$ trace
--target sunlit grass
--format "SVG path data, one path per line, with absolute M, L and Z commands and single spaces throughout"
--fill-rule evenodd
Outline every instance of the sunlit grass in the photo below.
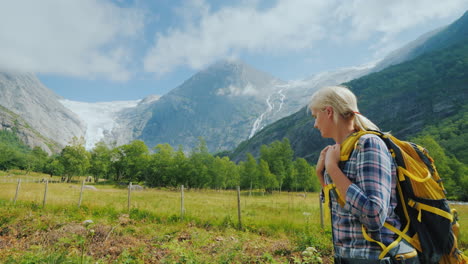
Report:
M 32 183 L 23 178 L 20 186 L 16 204 L 12 204 L 17 188 L 17 181 L 2 181 L 0 176 L 0 196 L 1 212 L 9 212 L 0 217 L 0 222 L 11 223 L 13 231 L 19 225 L 26 235 L 32 235 L 35 229 L 53 233 L 65 224 L 75 226 L 88 219 L 107 227 L 106 232 L 115 227 L 115 240 L 125 236 L 130 243 L 135 239 L 152 242 L 159 250 L 169 255 L 163 257 L 171 263 L 180 259 L 190 259 L 196 263 L 288 263 L 292 253 L 296 255 L 307 247 L 314 245 L 327 255 L 331 253 L 331 235 L 320 228 L 320 213 L 317 193 L 277 193 L 264 195 L 260 192 L 254 192 L 251 196 L 247 190 L 241 193 L 241 207 L 242 231 L 239 230 L 237 190 L 223 191 L 184 189 L 184 214 L 181 218 L 181 189 L 148 189 L 131 192 L 129 209 L 128 187 L 100 184 L 92 185 L 98 190 L 84 189 L 79 209 L 78 204 L 80 197 L 81 183 L 48 183 L 45 206 L 43 206 L 46 183 L 42 182 Z M 55 254 L 60 257 L 62 253 L 43 245 L 36 254 L 42 255 Z M 22 249 L 15 249 L 15 260 L 27 258 L 27 254 Z M 79 244 L 71 233 L 68 239 L 75 249 Z M 216 260 L 210 258 L 210 248 L 216 249 Z M 122 225 L 122 219 L 127 214 L 130 221 L 128 225 Z M 145 252 L 136 253 L 141 260 L 150 255 Z M 190 240 L 190 244 L 184 244 L 185 232 Z M 281 262 L 272 262 L 268 260 L 273 256 Z M 0 251 L 0 255 L 10 253 Z M 64 246 L 55 246 L 60 250 Z M 71 255 L 76 256 L 76 252 Z
M 119 186 L 100 184 L 92 185 L 98 190 L 84 189 L 82 194 L 80 208 L 78 208 L 82 183 L 48 183 L 45 209 L 43 207 L 46 184 L 27 182 L 28 177 L 41 180 L 41 176 L 0 176 L 0 199 L 11 205 L 16 193 L 18 177 L 22 179 L 17 200 L 18 205 L 34 204 L 33 208 L 40 210 L 51 219 L 60 215 L 67 215 L 72 219 L 79 222 L 89 218 L 114 227 L 122 214 L 129 214 L 132 219 L 148 223 L 139 227 L 127 228 L 123 232 L 127 234 L 151 234 L 163 228 L 165 233 L 177 232 L 168 229 L 179 230 L 185 228 L 184 223 L 193 223 L 198 227 L 208 229 L 213 227 L 237 229 L 239 224 L 237 194 L 237 190 L 227 190 L 223 191 L 184 189 L 184 212 L 182 221 L 181 202 L 181 189 L 147 189 L 131 192 L 129 209 L 128 190 L 127 186 Z M 325 217 L 325 231 L 321 227 L 321 217 L 319 204 L 318 193 L 277 192 L 263 195 L 260 191 L 249 195 L 249 191 L 241 191 L 241 213 L 242 229 L 248 233 L 254 233 L 273 237 L 278 236 L 295 237 L 295 241 L 302 247 L 313 245 L 327 252 L 331 252 L 331 239 L 329 219 Z M 460 233 L 459 244 L 466 252 L 468 247 L 468 205 L 462 205 L 454 204 L 450 206 L 456 208 L 459 214 Z M 202 239 L 197 243 L 209 243 Z
M 241 220 L 244 228 L 265 228 L 275 231 L 291 231 L 303 229 L 305 224 L 316 225 L 320 224 L 320 213 L 317 193 L 290 193 L 286 192 L 270 194 L 255 193 L 251 196 L 248 191 L 242 191 L 241 196 Z M 206 190 L 190 190 L 184 189 L 184 219 L 191 219 L 213 225 L 218 225 L 228 222 L 234 225 L 238 225 L 238 214 L 237 191 L 233 190 L 222 191 Z M 174 190 L 147 189 L 140 191 L 132 190 L 130 198 L 130 209 L 136 209 L 150 212 L 162 218 L 177 217 L 182 217 L 181 204 L 181 190 Z M 128 189 L 124 187 L 119 188 L 109 185 L 95 185 L 97 190 L 84 189 L 82 195 L 81 206 L 91 208 L 112 208 L 117 211 L 128 211 Z M 46 207 L 53 206 L 78 207 L 81 188 L 81 184 L 55 183 L 47 185 Z M 18 192 L 17 202 L 33 202 L 43 206 L 46 183 L 30 183 L 22 182 Z M 1 188 L 0 199 L 13 201 L 18 183 L 11 183 L 0 183 Z
M 302 193 L 284 192 L 264 195 L 258 192 L 250 195 L 248 191 L 241 191 L 241 217 L 242 225 L 247 228 L 260 228 L 271 231 L 292 231 L 304 229 L 305 223 L 315 227 L 320 225 L 320 214 L 318 193 Z M 237 191 L 233 190 L 222 191 L 208 190 L 190 190 L 184 189 L 184 218 L 191 219 L 216 225 L 222 224 L 227 221 L 234 225 L 238 225 L 238 218 Z M 130 209 L 136 209 L 149 212 L 161 218 L 173 218 L 182 217 L 181 208 L 181 190 L 151 189 L 146 189 L 141 191 L 132 190 L 130 198 Z M 84 189 L 82 194 L 81 207 L 100 209 L 112 208 L 116 211 L 128 212 L 128 190 L 125 185 L 118 188 L 111 185 L 93 185 L 97 190 Z M 49 183 L 47 189 L 46 206 L 78 207 L 81 188 L 81 184 L 57 183 Z M 33 183 L 21 182 L 17 202 L 34 202 L 42 207 L 46 183 Z M 460 242 L 466 246 L 468 237 L 463 227 L 468 226 L 468 206 L 455 204 L 451 206 L 459 211 L 459 223 L 461 227 Z M 16 192 L 17 184 L 15 180 L 5 183 L 1 181 L 4 176 L 0 178 L 0 199 L 13 201 Z M 324 225 L 329 228 L 328 218 Z

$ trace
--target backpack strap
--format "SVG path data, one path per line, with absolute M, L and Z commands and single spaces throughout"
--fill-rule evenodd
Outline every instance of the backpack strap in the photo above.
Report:
M 382 249 L 382 251 L 380 255 L 379 254 L 379 259 L 383 259 L 389 252 L 399 244 L 402 239 L 402 236 L 400 236 L 394 241 L 387 246 L 381 242 L 373 239 L 369 236 L 363 224 L 362 227 L 362 232 L 365 239 L 371 242 L 373 242 L 379 245 Z M 398 232 L 402 232 L 385 222 L 384 226 L 387 225 L 394 228 L 396 230 L 398 230 Z M 391 230 L 393 229 L 388 228 Z
M 384 223 L 384 226 L 393 232 L 398 234 L 398 238 L 387 246 L 381 242 L 373 239 L 369 236 L 364 225 L 362 225 L 362 232 L 365 239 L 371 242 L 378 244 L 382 249 L 379 259 L 383 258 L 394 248 L 398 245 L 403 238 L 413 245 L 412 240 L 406 233 L 409 228 L 409 222 L 403 231 L 401 231 L 387 223 Z M 348 161 L 350 156 L 352 152 L 356 147 L 358 143 L 359 138 L 364 135 L 369 134 L 373 134 L 378 136 L 385 141 L 386 135 L 379 131 L 359 131 L 350 135 L 341 145 L 340 162 L 344 162 Z M 327 198 L 327 193 L 333 188 L 331 187 L 329 188 L 325 188 L 325 195 L 326 201 L 329 205 L 329 197 Z M 344 201 L 337 192 L 338 201 L 342 201 L 344 207 Z M 389 147 L 389 150 L 393 156 L 394 154 Z M 329 184 L 334 186 L 334 184 Z
M 383 133 L 379 131 L 365 131 L 361 130 L 353 133 L 344 140 L 341 145 L 340 160 L 342 162 L 349 160 L 349 158 L 352 152 L 356 147 L 357 144 L 360 137 L 366 134 L 373 134 L 382 137 Z
M 334 192 L 336 196 L 335 196 L 337 200 L 341 207 L 343 207 L 345 206 L 345 202 L 341 197 L 335 184 L 333 183 L 329 184 L 328 184 L 323 187 L 324 202 L 326 206 L 325 205 L 326 211 L 326 217 L 328 217 L 331 215 L 330 202 L 330 192 Z
M 395 227 L 387 222 L 384 223 L 384 227 L 385 227 L 394 233 L 398 235 L 397 239 L 391 243 L 386 247 L 382 242 L 372 239 L 367 233 L 366 228 L 362 225 L 362 232 L 365 239 L 372 242 L 376 243 L 382 248 L 382 252 L 379 256 L 380 259 L 384 258 L 402 239 L 406 240 L 409 243 L 416 249 L 420 252 L 422 252 L 421 246 L 418 240 L 414 239 L 407 234 L 409 230 L 410 226 L 410 220 L 406 206 L 406 204 L 402 203 L 403 212 L 407 221 L 406 226 L 401 230 Z M 397 191 L 400 198 L 403 202 L 403 194 L 399 183 L 397 180 Z
M 398 173 L 400 181 L 403 181 L 405 175 L 412 179 L 413 180 L 418 182 L 423 183 L 427 181 L 432 179 L 432 176 L 428 169 L 427 171 L 427 175 L 424 177 L 418 177 L 409 172 L 409 171 L 401 166 L 398 166 Z M 408 165 L 411 166 L 411 164 Z
M 436 207 L 427 205 L 422 203 L 419 203 L 411 199 L 408 200 L 408 205 L 414 208 L 419 212 L 418 217 L 418 221 L 421 222 L 422 220 L 421 218 L 422 210 L 424 210 L 448 219 L 451 222 L 453 222 L 453 215 L 449 212 L 442 210 Z
M 370 133 L 376 133 L 372 131 L 359 131 L 353 133 L 341 144 L 340 159 L 341 162 L 344 162 L 348 160 L 351 153 L 355 148 L 358 142 L 358 140 L 362 135 Z M 338 191 L 335 184 L 331 183 L 324 186 L 323 189 L 326 207 L 330 209 L 330 191 L 334 192 L 341 207 L 344 207 L 345 201 Z
M 333 183 L 331 184 L 329 184 L 325 185 L 324 190 L 325 202 L 328 206 L 330 203 L 330 192 L 334 192 L 336 196 L 337 200 L 341 207 L 344 207 L 345 205 L 345 200 L 344 200 L 336 187 L 337 186 Z

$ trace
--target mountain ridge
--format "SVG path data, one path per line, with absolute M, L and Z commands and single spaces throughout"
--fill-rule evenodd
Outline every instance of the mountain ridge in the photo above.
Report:
M 416 135 L 426 127 L 436 124 L 440 121 L 458 114 L 463 110 L 468 98 L 468 42 L 454 45 L 445 49 L 433 51 L 409 61 L 396 65 L 391 66 L 379 72 L 370 74 L 355 80 L 345 83 L 358 97 L 360 112 L 367 116 L 384 131 L 391 131 L 394 135 L 403 139 Z M 314 163 L 321 149 L 332 142 L 328 139 L 322 139 L 319 134 L 313 126 L 313 119 L 305 108 L 268 126 L 248 141 L 244 142 L 230 154 L 232 160 L 239 161 L 244 159 L 247 152 L 257 156 L 259 152 L 259 146 L 287 137 L 290 141 L 296 156 L 305 158 Z

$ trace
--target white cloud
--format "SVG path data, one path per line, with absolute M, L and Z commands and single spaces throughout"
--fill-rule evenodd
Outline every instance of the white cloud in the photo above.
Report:
M 222 57 L 231 56 L 241 53 L 259 53 L 286 54 L 292 51 L 303 51 L 319 47 L 319 42 L 336 41 L 345 43 L 365 40 L 377 35 L 377 41 L 374 48 L 379 49 L 386 45 L 391 45 L 397 34 L 434 19 L 444 18 L 459 15 L 468 5 L 468 0 L 441 1 L 437 0 L 405 0 L 385 1 L 363 0 L 334 1 L 326 0 L 315 1 L 305 0 L 278 0 L 272 8 L 261 9 L 256 6 L 257 2 L 242 1 L 243 5 L 226 7 L 213 11 L 204 0 L 191 1 L 190 7 L 180 9 L 179 15 L 183 16 L 184 24 L 156 34 L 154 45 L 148 52 L 144 62 L 145 71 L 161 74 L 169 72 L 180 66 L 188 66 L 195 69 L 201 68 Z
M 218 89 L 216 93 L 216 94 L 220 96 L 256 96 L 260 94 L 260 91 L 256 89 L 257 88 L 250 83 L 249 83 L 243 87 L 239 87 L 232 85 L 227 86 L 229 87 Z
M 315 1 L 303 0 L 301 1 L 279 1 L 277 5 L 269 9 L 259 11 L 253 4 L 246 4 L 242 6 L 223 8 L 215 12 L 206 11 L 206 4 L 200 5 L 204 12 L 197 11 L 195 7 L 193 12 L 199 12 L 193 17 L 201 17 L 186 23 L 182 28 L 171 28 L 165 33 L 157 33 L 155 46 L 149 51 L 145 61 L 145 70 L 162 74 L 170 71 L 177 66 L 186 65 L 197 69 L 222 57 L 229 56 L 243 51 L 256 52 L 275 52 L 280 49 L 293 50 L 307 48 L 316 40 L 323 38 L 324 32 L 322 28 L 317 26 L 320 16 L 315 15 L 327 10 L 327 3 L 323 1 Z
M 380 33 L 381 37 L 376 45 L 384 45 L 393 40 L 397 34 L 435 19 L 451 17 L 458 15 L 465 11 L 468 6 L 468 0 L 453 0 L 449 1 L 429 0 L 396 0 L 383 2 L 370 0 L 354 0 L 340 6 L 333 12 L 333 16 L 337 18 L 340 22 L 347 24 L 350 30 L 345 34 L 344 38 L 354 40 L 364 39 L 375 33 Z
M 91 78 L 102 77 L 107 79 L 128 80 L 138 68 L 161 75 L 172 71 L 183 65 L 197 70 L 221 58 L 249 55 L 287 56 L 291 53 L 317 54 L 323 44 L 358 42 L 375 38 L 374 52 L 395 46 L 395 38 L 400 33 L 435 19 L 454 18 L 462 13 L 468 5 L 468 0 L 441 1 L 437 0 L 400 0 L 386 1 L 364 0 L 290 0 L 264 1 L 269 7 L 261 6 L 262 0 L 243 0 L 225 7 L 222 1 L 208 0 L 222 6 L 213 9 L 207 0 L 181 1 L 166 20 L 167 5 L 153 2 L 144 8 L 141 1 L 101 0 L 17 0 L 2 2 L 0 10 L 0 69 L 6 69 L 42 73 L 53 73 Z M 157 31 L 153 36 L 143 36 L 144 32 Z M 143 62 L 139 57 L 141 52 L 146 55 Z M 123 9 L 118 5 L 134 5 Z M 146 46 L 153 40 L 152 46 Z
M 129 57 L 133 55 L 128 43 L 131 39 L 137 37 L 143 27 L 143 13 L 135 9 L 119 7 L 107 0 L 96 1 L 92 0 L 82 0 L 78 1 L 68 0 L 16 0 L 14 1 L 2 1 L 2 6 L 0 10 L 0 68 L 5 69 L 43 73 L 54 73 L 77 76 L 84 76 L 89 78 L 102 77 L 110 79 L 128 79 L 131 73 L 128 68 Z

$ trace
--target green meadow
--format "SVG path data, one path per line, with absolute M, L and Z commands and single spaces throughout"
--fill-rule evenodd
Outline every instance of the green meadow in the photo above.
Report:
M 182 209 L 182 194 L 180 189 L 148 189 L 131 191 L 129 200 L 128 186 L 116 186 L 103 183 L 89 185 L 97 189 L 84 189 L 81 194 L 81 183 L 51 183 L 47 184 L 28 182 L 33 179 L 39 180 L 45 177 L 39 174 L 26 176 L 9 174 L 0 177 L 0 258 L 6 263 L 321 263 L 329 263 L 332 250 L 329 218 L 324 219 L 325 225 L 322 229 L 318 193 L 278 192 L 267 194 L 260 192 L 241 191 L 240 196 L 241 227 L 238 216 L 238 195 L 236 190 L 204 190 L 184 189 Z M 464 227 L 468 227 L 468 205 L 452 205 L 459 211 L 461 231 L 460 246 L 466 251 L 468 240 Z M 18 177 L 22 181 L 15 201 Z M 309 252 L 303 252 L 309 247 L 314 247 L 319 252 Z

